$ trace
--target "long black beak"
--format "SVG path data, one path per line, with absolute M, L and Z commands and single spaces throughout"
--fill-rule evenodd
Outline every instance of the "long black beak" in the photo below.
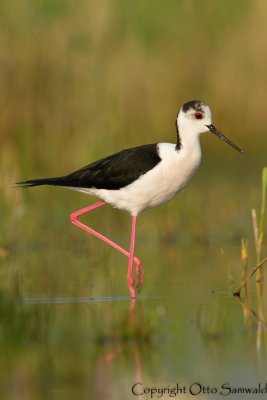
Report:
M 217 136 L 230 145 L 235 149 L 240 152 L 243 153 L 243 150 L 242 150 L 236 145 L 231 141 L 222 133 L 218 130 L 217 129 L 214 125 L 210 124 L 211 125 L 206 125 L 210 132 L 214 133 Z

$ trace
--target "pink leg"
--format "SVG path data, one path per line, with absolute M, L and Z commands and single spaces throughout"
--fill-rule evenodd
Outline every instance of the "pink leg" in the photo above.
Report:
M 138 288 L 141 288 L 143 281 L 143 273 L 141 261 L 136 257 L 134 257 L 134 242 L 135 238 L 133 238 L 133 248 L 132 255 L 124 249 L 120 246 L 106 237 L 100 233 L 80 222 L 77 218 L 82 215 L 106 204 L 105 201 L 99 201 L 99 202 L 72 213 L 70 217 L 72 223 L 90 233 L 106 243 L 120 252 L 129 258 L 128 275 L 129 278 L 130 259 L 131 257 L 131 265 L 135 262 L 136 266 L 137 278 Z M 131 297 L 135 297 L 134 287 L 128 285 L 131 293 Z M 132 239 L 133 233 L 132 231 L 131 240 L 131 246 L 132 244 Z M 134 237 L 135 235 L 135 225 L 134 227 Z M 132 273 L 132 266 L 131 271 Z M 133 227 L 132 230 L 133 232 Z
M 128 270 L 127 279 L 128 285 L 130 292 L 132 298 L 135 298 L 134 282 L 133 273 L 133 268 L 134 254 L 135 244 L 136 224 L 136 216 L 132 216 L 132 228 L 131 232 L 130 251 L 129 257 Z

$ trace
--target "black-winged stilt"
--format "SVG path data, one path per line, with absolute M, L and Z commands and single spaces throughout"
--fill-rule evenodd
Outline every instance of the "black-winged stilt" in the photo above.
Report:
M 165 203 L 173 198 L 177 192 L 183 188 L 199 166 L 201 158 L 201 151 L 199 139 L 200 134 L 209 131 L 215 134 L 238 151 L 243 151 L 239 148 L 212 125 L 210 107 L 198 100 L 193 100 L 184 104 L 179 111 L 176 122 L 177 138 L 177 143 L 162 143 L 148 144 L 124 150 L 92 163 L 68 175 L 59 177 L 28 180 L 17 183 L 23 187 L 29 187 L 41 185 L 50 185 L 66 187 L 85 193 L 98 196 L 101 201 L 73 213 L 70 217 L 72 223 L 92 234 L 116 249 L 129 258 L 127 280 L 131 298 L 136 298 L 133 274 L 133 263 L 136 263 L 137 283 L 138 287 L 142 287 L 143 277 L 143 271 L 141 261 L 134 256 L 136 227 L 136 221 L 138 214 L 149 208 L 158 206 Z M 132 226 L 129 252 L 117 244 L 78 220 L 79 216 L 107 204 L 122 210 L 128 211 L 132 217 Z

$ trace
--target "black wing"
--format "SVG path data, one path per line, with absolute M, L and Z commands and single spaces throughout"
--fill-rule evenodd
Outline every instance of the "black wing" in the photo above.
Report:
M 128 149 L 123 150 L 93 163 L 66 176 L 53 178 L 49 178 L 30 180 L 18 183 L 25 187 L 41 185 L 51 185 L 82 188 L 115 189 L 119 189 L 128 185 L 157 165 L 161 160 L 158 153 L 158 144 L 149 144 Z

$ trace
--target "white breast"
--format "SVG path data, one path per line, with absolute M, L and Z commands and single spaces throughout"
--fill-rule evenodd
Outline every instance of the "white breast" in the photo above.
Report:
M 190 153 L 183 148 L 177 151 L 175 144 L 165 143 L 158 144 L 159 155 L 161 160 L 154 168 L 143 175 L 137 180 L 131 184 L 119 190 L 95 189 L 79 189 L 83 192 L 96 195 L 108 203 L 117 208 L 125 210 L 135 215 L 148 208 L 158 206 L 172 199 L 178 191 L 182 189 L 195 171 L 200 162 L 201 156 L 200 146 L 194 146 Z

